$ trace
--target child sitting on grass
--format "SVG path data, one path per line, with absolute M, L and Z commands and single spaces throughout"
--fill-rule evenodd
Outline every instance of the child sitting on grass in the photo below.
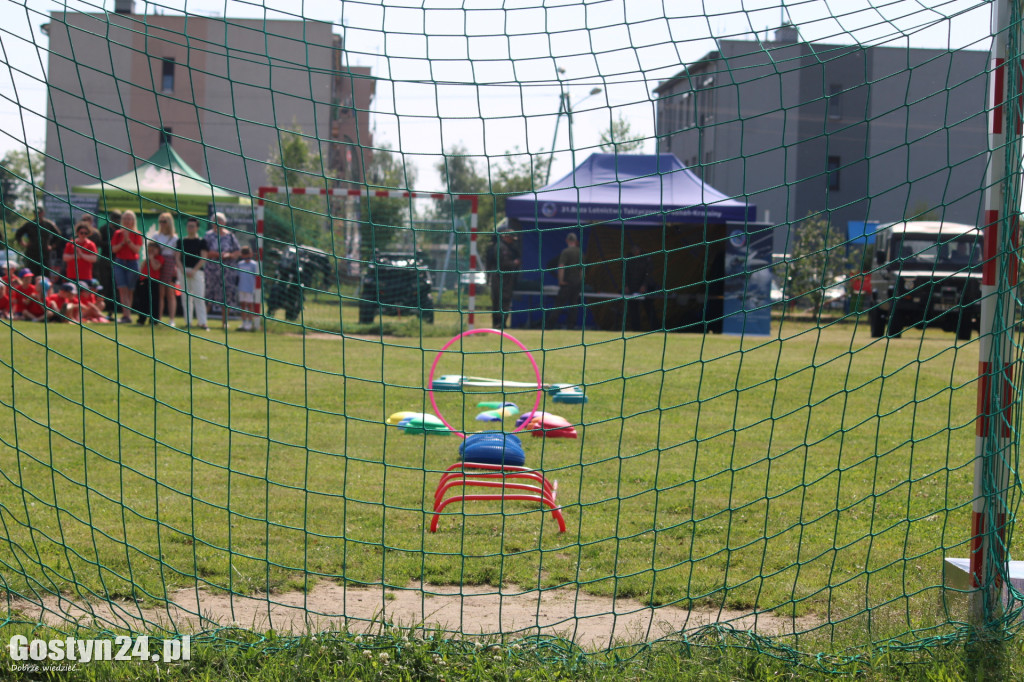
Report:
M 9 319 L 13 311 L 9 292 L 9 288 L 4 280 L 0 278 L 0 319 Z
M 104 303 L 95 293 L 103 288 L 95 278 L 93 280 L 80 282 L 78 287 L 79 291 L 78 304 L 78 314 L 81 321 L 92 323 L 106 323 L 110 321 L 103 313 Z
M 15 274 L 11 274 L 10 281 L 11 303 L 15 319 L 21 319 L 31 321 L 41 321 L 55 318 L 55 310 L 47 304 L 47 297 L 41 284 L 37 286 L 34 282 L 33 272 L 26 268 Z
M 80 322 L 79 315 L 79 305 L 78 290 L 75 284 L 66 281 L 57 287 L 57 292 L 47 297 L 46 301 L 47 305 L 58 313 L 59 317 L 53 318 L 58 321 Z

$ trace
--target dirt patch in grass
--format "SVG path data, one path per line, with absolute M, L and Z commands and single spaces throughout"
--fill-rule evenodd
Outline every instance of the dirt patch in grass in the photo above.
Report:
M 469 636 L 492 636 L 498 634 L 515 637 L 540 634 L 561 636 L 589 649 L 656 639 L 670 634 L 686 632 L 717 623 L 771 637 L 807 630 L 818 624 L 815 617 L 785 618 L 769 612 L 757 613 L 720 609 L 689 610 L 670 606 L 652 608 L 633 599 L 599 597 L 571 589 L 521 591 L 515 587 L 413 585 L 405 589 L 353 587 L 321 582 L 308 592 L 298 591 L 261 597 L 217 594 L 200 589 L 182 590 L 171 593 L 168 607 L 146 608 L 127 600 L 96 603 L 74 602 L 65 598 L 44 597 L 41 604 L 21 599 L 10 600 L 11 608 L 36 621 L 66 629 L 70 620 L 102 627 L 122 627 L 138 631 L 158 625 L 180 633 L 234 626 L 256 631 L 272 630 L 302 634 L 347 627 L 352 631 L 373 631 L 382 621 L 408 628 L 440 629 Z

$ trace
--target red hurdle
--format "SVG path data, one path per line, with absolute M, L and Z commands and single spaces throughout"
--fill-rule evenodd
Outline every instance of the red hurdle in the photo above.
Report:
M 562 534 L 566 531 L 564 518 L 556 501 L 557 491 L 557 481 L 548 481 L 541 472 L 524 467 L 506 465 L 460 462 L 450 466 L 441 477 L 434 496 L 433 515 L 430 526 L 430 532 L 436 532 L 441 512 L 449 504 L 461 501 L 502 500 L 531 501 L 539 502 L 549 508 Z M 465 494 L 466 487 L 496 488 L 501 490 L 497 493 Z M 448 490 L 457 487 L 462 488 L 463 493 L 446 498 Z M 527 479 L 535 482 L 535 484 L 516 482 L 508 479 Z M 510 490 L 522 492 L 509 493 Z

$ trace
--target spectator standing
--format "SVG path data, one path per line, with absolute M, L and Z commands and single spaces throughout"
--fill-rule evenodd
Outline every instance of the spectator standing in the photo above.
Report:
M 97 229 L 92 215 L 88 213 L 82 213 L 76 224 L 76 231 L 79 225 L 83 225 L 89 228 L 89 240 L 95 244 L 97 249 L 97 258 L 92 264 L 92 271 L 93 279 L 98 278 L 101 272 L 109 266 L 109 261 L 104 259 L 103 254 L 103 248 L 100 242 L 100 233 Z M 79 290 L 81 293 L 82 288 L 79 284 Z
M 560 254 L 557 263 L 557 273 L 559 288 L 554 304 L 554 308 L 547 313 L 547 328 L 555 328 L 559 321 L 563 310 L 567 316 L 567 327 L 578 328 L 578 307 L 580 303 L 582 290 L 582 256 L 577 236 L 571 232 L 566 235 L 566 246 Z
M 15 233 L 14 240 L 22 249 L 27 261 L 26 265 L 35 275 L 42 275 L 48 264 L 47 257 L 49 253 L 50 240 L 61 234 L 56 224 L 46 218 L 44 206 L 40 203 L 36 207 L 36 214 L 34 219 L 25 221 Z
M 242 310 L 242 323 L 238 331 L 258 331 L 260 327 L 258 320 L 255 315 L 257 302 L 255 298 L 258 289 L 257 282 L 259 275 L 259 264 L 253 259 L 250 247 L 246 246 L 241 248 L 241 257 L 238 263 L 238 290 L 239 304 Z
M 228 227 L 226 216 L 218 211 L 214 216 L 214 226 L 206 236 L 209 261 L 205 264 L 206 294 L 208 302 L 220 304 L 223 328 L 228 326 L 228 311 L 238 305 L 238 271 L 236 267 L 241 252 L 239 243 Z
M 83 225 L 87 226 L 90 232 L 90 240 L 91 240 L 98 245 L 98 232 L 96 228 L 91 214 L 86 213 L 81 215 L 76 223 L 76 227 L 79 225 Z
M 113 279 L 113 256 L 111 248 L 111 243 L 113 232 L 117 227 L 120 220 L 120 212 L 116 211 L 107 212 L 107 218 L 102 227 L 95 228 L 96 236 L 92 239 L 97 245 L 99 252 L 99 257 L 94 266 L 94 276 L 100 283 L 106 295 L 114 299 L 114 305 L 112 309 L 116 309 L 116 285 Z
M 59 228 L 50 238 L 47 248 L 47 266 L 50 271 L 51 276 L 55 276 L 66 275 L 67 262 L 63 257 L 66 252 L 69 243 L 73 242 L 77 236 L 77 223 L 76 226 L 72 231 L 71 240 Z M 91 238 L 91 228 L 89 232 Z
M 117 295 L 122 307 L 122 315 L 121 322 L 131 322 L 131 310 L 134 293 L 139 277 L 139 262 L 143 244 L 143 236 L 139 233 L 135 213 L 129 210 L 118 216 L 121 227 L 116 229 L 111 239 L 111 251 L 113 258 L 114 281 L 117 288 Z
M 208 326 L 206 306 L 205 263 L 208 256 L 207 241 L 198 234 L 199 226 L 199 220 L 194 217 L 189 217 L 186 224 L 186 236 L 182 241 L 183 270 L 185 277 L 185 311 L 186 323 L 190 328 L 195 321 L 201 330 L 208 330 Z
M 93 239 L 95 242 L 95 237 L 96 229 L 92 215 L 88 213 L 83 213 L 79 218 L 76 224 L 84 224 L 88 226 L 93 233 Z
M 75 226 L 75 239 L 67 243 L 63 252 L 63 260 L 65 264 L 66 277 L 71 281 L 87 281 L 93 279 L 93 265 L 98 258 L 98 250 L 96 244 L 91 240 L 92 230 L 88 224 L 80 223 Z
M 160 292 L 157 318 L 166 322 L 169 326 L 174 327 L 177 304 L 175 283 L 178 275 L 180 256 L 179 239 L 176 232 L 172 214 L 165 212 L 158 217 L 158 232 L 151 238 L 161 246 L 162 269 L 155 275 L 160 283 Z
M 639 246 L 635 244 L 630 248 L 630 257 L 625 264 L 625 285 L 627 317 L 627 322 L 630 330 L 637 331 L 648 330 L 657 327 L 655 309 L 651 294 L 653 287 L 653 281 L 650 273 L 651 269 L 651 258 L 647 255 L 643 255 Z M 647 319 L 647 326 L 642 326 L 640 322 L 640 311 L 642 307 Z
M 137 324 L 144 325 L 148 317 L 152 325 L 159 322 L 160 283 L 158 277 L 164 265 L 160 243 L 151 241 L 147 245 L 147 258 L 139 273 L 138 280 L 133 293 L 132 308 L 138 313 Z
M 521 264 L 521 250 L 512 230 L 504 222 L 498 227 L 496 240 L 489 246 L 485 254 L 488 273 L 488 282 L 491 293 L 492 307 L 492 326 L 497 329 L 502 329 L 508 321 L 507 316 L 511 313 L 513 296 Z

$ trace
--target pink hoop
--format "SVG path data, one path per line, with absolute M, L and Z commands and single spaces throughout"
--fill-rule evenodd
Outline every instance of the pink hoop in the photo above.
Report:
M 466 434 L 457 430 L 445 419 L 436 402 L 433 389 L 433 381 L 435 372 L 443 353 L 459 340 L 467 336 L 484 333 L 498 335 L 508 339 L 526 354 L 534 370 L 537 383 L 537 389 L 535 402 L 531 411 L 536 412 L 541 404 L 543 389 L 541 374 L 538 366 L 533 356 L 524 344 L 509 333 L 499 330 L 486 328 L 468 330 L 457 335 L 447 342 L 438 352 L 432 364 L 428 379 L 428 393 L 430 401 L 436 415 L 448 429 L 465 440 Z M 524 420 L 522 424 L 514 429 L 511 433 L 515 433 L 526 427 L 528 420 Z

